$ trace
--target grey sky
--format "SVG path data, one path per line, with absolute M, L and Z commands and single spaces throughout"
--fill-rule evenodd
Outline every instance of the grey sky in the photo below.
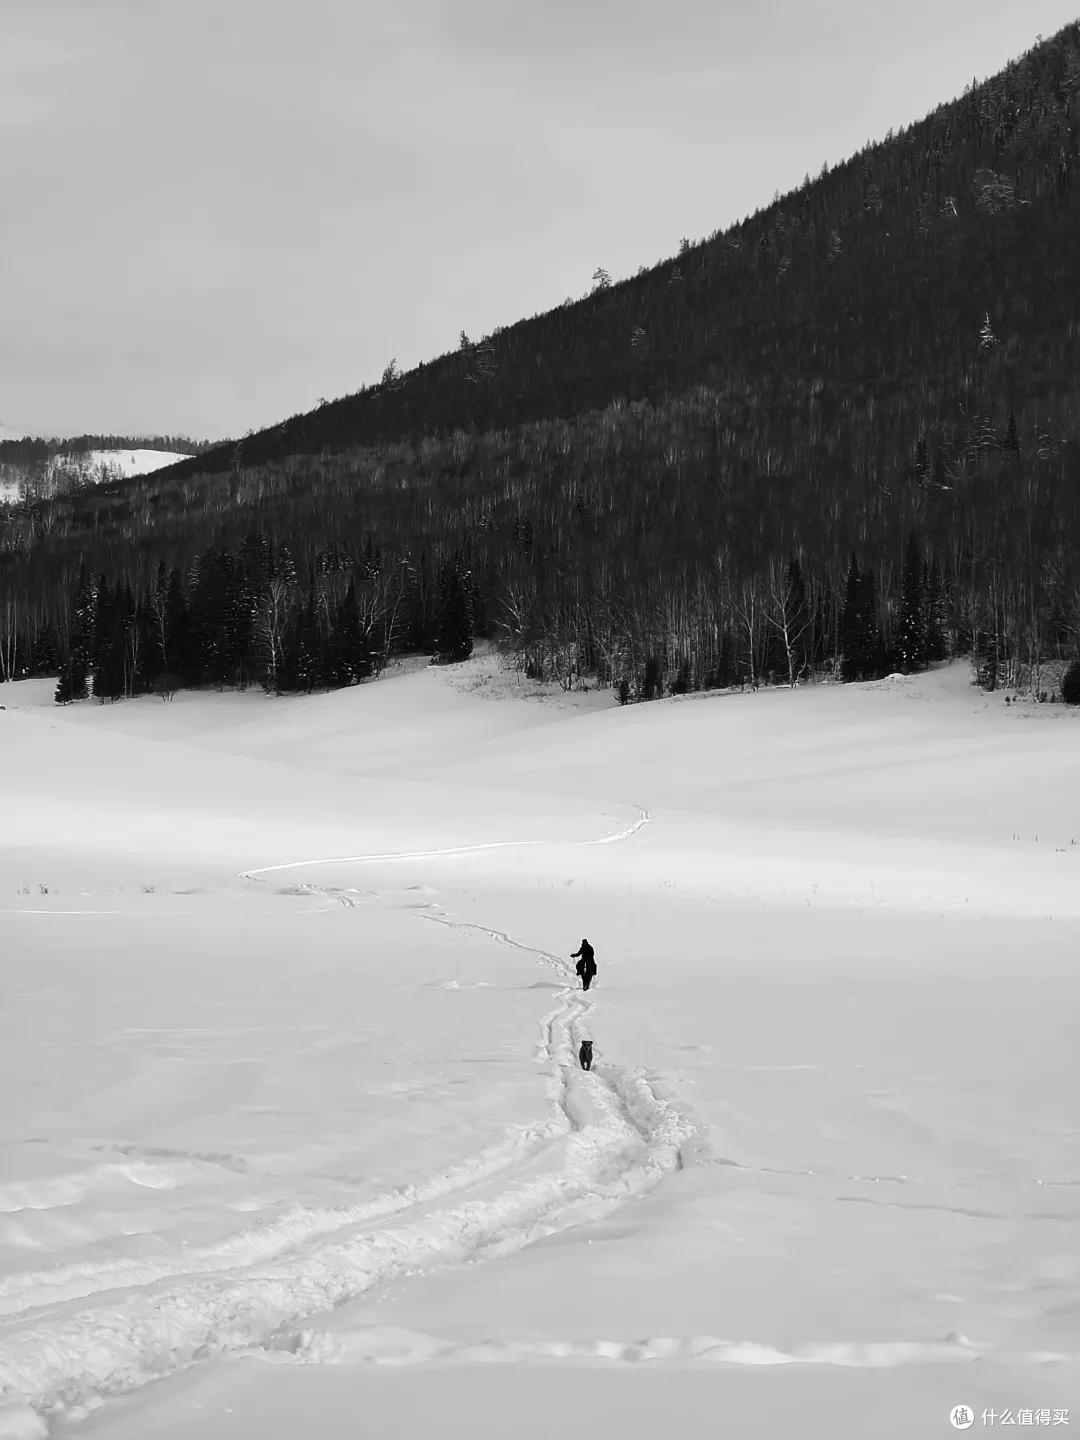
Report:
M 235 436 L 376 380 L 392 356 L 403 368 L 453 348 L 463 327 L 472 337 L 585 292 L 598 264 L 619 278 L 748 213 L 811 173 L 916 118 L 1076 17 L 1073 0 L 550 0 L 33 0 L 0 0 L 0 423 L 38 433 L 97 431 Z

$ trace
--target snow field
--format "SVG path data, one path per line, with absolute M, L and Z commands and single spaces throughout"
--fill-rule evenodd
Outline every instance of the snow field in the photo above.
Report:
M 475 1436 L 549 1434 L 553 1423 L 620 1424 L 630 1438 L 672 1422 L 685 1434 L 836 1436 L 945 1433 L 951 1403 L 1069 1405 L 1080 1375 L 1075 1019 L 1079 849 L 1070 842 L 1077 717 L 1044 707 L 1011 713 L 970 689 L 959 667 L 891 685 L 685 700 L 618 711 L 599 695 L 526 701 L 483 655 L 458 671 L 414 670 L 357 690 L 296 701 L 218 695 L 54 711 L 36 681 L 3 688 L 0 763 L 11 805 L 0 818 L 0 921 L 5 931 L 0 1027 L 0 1435 L 288 1436 L 441 1434 L 448 1414 Z M 586 933 L 598 948 L 598 986 L 583 996 L 566 957 Z M 596 1040 L 595 1071 L 577 1069 L 582 1035 Z
M 494 1249 L 502 1254 L 588 1217 L 594 1217 L 654 1183 L 679 1164 L 679 1147 L 690 1126 L 638 1076 L 623 1076 L 617 1067 L 605 1067 L 610 1078 L 583 1075 L 572 1058 L 581 1019 L 591 1004 L 564 987 L 558 1005 L 543 1019 L 540 1055 L 556 1089 L 557 1119 L 418 1187 L 339 1210 L 289 1215 L 287 1220 L 176 1260 L 83 1264 L 39 1275 L 22 1273 L 0 1287 L 0 1313 L 27 1315 L 49 1308 L 44 1324 L 29 1320 L 4 1347 L 0 1378 L 6 1389 L 41 1412 L 83 1407 L 96 1396 L 121 1392 L 218 1352 L 269 1342 L 285 1322 L 341 1304 L 368 1288 L 434 1263 L 460 1261 Z M 127 1298 L 80 1308 L 58 1324 L 54 1306 L 122 1291 Z M 420 1217 L 371 1232 L 370 1223 L 396 1213 Z M 466 1198 L 452 1207 L 431 1208 L 431 1201 L 459 1193 Z M 485 1181 L 508 1170 L 492 1195 L 484 1192 Z M 67 1205 L 72 1197 L 63 1188 L 49 1198 Z

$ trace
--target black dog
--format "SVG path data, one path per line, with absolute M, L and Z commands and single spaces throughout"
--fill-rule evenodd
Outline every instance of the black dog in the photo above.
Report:
M 593 1042 L 590 1040 L 583 1040 L 579 1050 L 579 1061 L 583 1070 L 589 1071 L 591 1069 L 593 1057 Z

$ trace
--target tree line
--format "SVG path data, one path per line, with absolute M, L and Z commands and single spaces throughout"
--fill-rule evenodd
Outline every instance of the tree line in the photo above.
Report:
M 110 701 L 153 692 L 168 700 L 181 687 L 260 687 L 277 694 L 343 687 L 378 676 L 395 654 L 428 653 L 440 663 L 466 659 L 478 634 L 500 643 L 527 675 L 571 688 L 580 684 L 609 684 L 623 703 L 710 688 L 783 684 L 793 687 L 816 676 L 852 681 L 917 671 L 958 651 L 975 655 L 982 684 L 1039 688 L 1048 656 L 1067 663 L 1076 650 L 1076 591 L 1071 610 L 1046 606 L 1037 638 L 1010 627 L 998 594 L 973 581 L 970 571 L 925 549 L 920 535 L 910 531 L 898 567 L 873 567 L 851 553 L 846 567 L 821 568 L 799 552 L 771 558 L 762 574 L 739 573 L 718 553 L 710 572 L 667 574 L 661 587 L 618 588 L 609 570 L 571 577 L 540 547 L 529 523 L 514 527 L 512 555 L 460 550 L 442 557 L 435 551 L 387 555 L 371 544 L 356 552 L 334 548 L 302 572 L 289 546 L 252 531 L 235 550 L 209 547 L 185 570 L 162 563 L 145 589 L 82 567 L 59 629 L 51 625 L 34 641 L 39 670 L 60 675 L 55 696 L 60 704 L 89 697 Z
M 426 616 L 416 577 L 404 566 L 389 584 L 370 561 L 356 574 L 327 560 L 317 581 L 312 575 L 302 587 L 290 549 L 253 532 L 236 551 L 210 549 L 201 555 L 185 575 L 160 563 L 153 585 L 137 595 L 131 585 L 101 574 L 94 580 L 84 564 L 71 600 L 63 652 L 50 634 L 43 642 L 60 671 L 56 694 L 58 704 L 93 697 L 103 702 L 154 692 L 168 701 L 180 687 L 246 688 L 255 683 L 276 694 L 343 687 L 379 675 L 391 654 L 430 645 L 435 659 L 447 662 L 468 658 L 473 646 L 472 581 L 458 562 L 442 567 L 432 615 Z
M 129 616 L 161 609 L 161 571 L 197 620 L 192 634 L 239 635 L 173 665 L 166 645 L 162 668 L 188 684 L 264 683 L 274 690 L 332 683 L 346 662 L 320 660 L 316 680 L 300 651 L 347 627 L 339 614 L 352 583 L 370 653 L 435 652 L 445 573 L 467 574 L 472 631 L 501 640 L 532 674 L 569 683 L 587 672 L 643 697 L 663 688 L 795 680 L 817 672 L 862 679 L 952 653 L 976 653 L 985 682 L 1041 689 L 1042 663 L 1069 657 L 1080 633 L 1080 492 L 1075 441 L 1034 434 L 1011 413 L 995 428 L 980 421 L 964 435 L 921 435 L 887 487 L 868 496 L 843 468 L 759 464 L 752 432 L 734 432 L 720 448 L 716 433 L 726 417 L 718 397 L 701 388 L 678 404 L 621 406 L 565 423 L 363 452 L 241 472 L 228 492 L 193 488 L 186 507 L 131 508 L 125 496 L 95 495 L 91 525 L 58 533 L 44 527 L 0 554 L 0 674 L 50 673 L 69 652 L 74 625 L 71 601 L 84 565 L 103 595 L 121 594 Z M 153 642 L 139 638 L 144 658 L 137 686 L 146 688 L 156 671 Z M 259 652 L 247 632 L 258 625 L 276 637 Z

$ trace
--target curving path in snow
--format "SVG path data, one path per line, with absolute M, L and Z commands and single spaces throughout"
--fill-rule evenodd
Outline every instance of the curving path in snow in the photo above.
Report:
M 293 869 L 306 869 L 318 866 L 345 864 L 364 864 L 431 859 L 479 853 L 492 850 L 543 846 L 552 843 L 545 840 L 531 839 L 492 842 L 419 851 L 368 853 L 351 856 L 296 860 L 250 869 L 240 873 L 240 879 L 256 880 L 263 875 Z M 646 808 L 638 806 L 638 818 L 620 830 L 608 835 L 571 843 L 586 846 L 617 843 L 634 837 L 652 818 Z
M 520 950 L 554 970 L 562 982 L 555 1005 L 540 1021 L 537 1058 L 548 1071 L 549 1115 L 440 1174 L 350 1206 L 300 1209 L 212 1245 L 176 1248 L 164 1255 L 78 1263 L 0 1279 L 0 1436 L 5 1436 L 4 1401 L 11 1425 L 55 1414 L 80 1414 L 100 1401 L 213 1356 L 254 1347 L 296 1352 L 301 1322 L 389 1281 L 422 1269 L 513 1252 L 535 1240 L 606 1214 L 676 1170 L 695 1126 L 673 1105 L 656 1093 L 646 1075 L 599 1057 L 591 1074 L 580 1071 L 576 1053 L 595 999 L 577 989 L 571 966 L 559 956 L 521 943 L 502 931 L 456 921 L 435 905 L 420 917 Z M 425 859 L 540 843 L 510 841 L 449 849 L 292 861 L 243 872 L 250 882 L 270 873 L 330 864 L 367 864 Z M 642 809 L 635 820 L 619 831 L 581 844 L 608 844 L 630 839 L 650 820 Z M 352 904 L 347 894 L 304 885 L 336 904 Z

